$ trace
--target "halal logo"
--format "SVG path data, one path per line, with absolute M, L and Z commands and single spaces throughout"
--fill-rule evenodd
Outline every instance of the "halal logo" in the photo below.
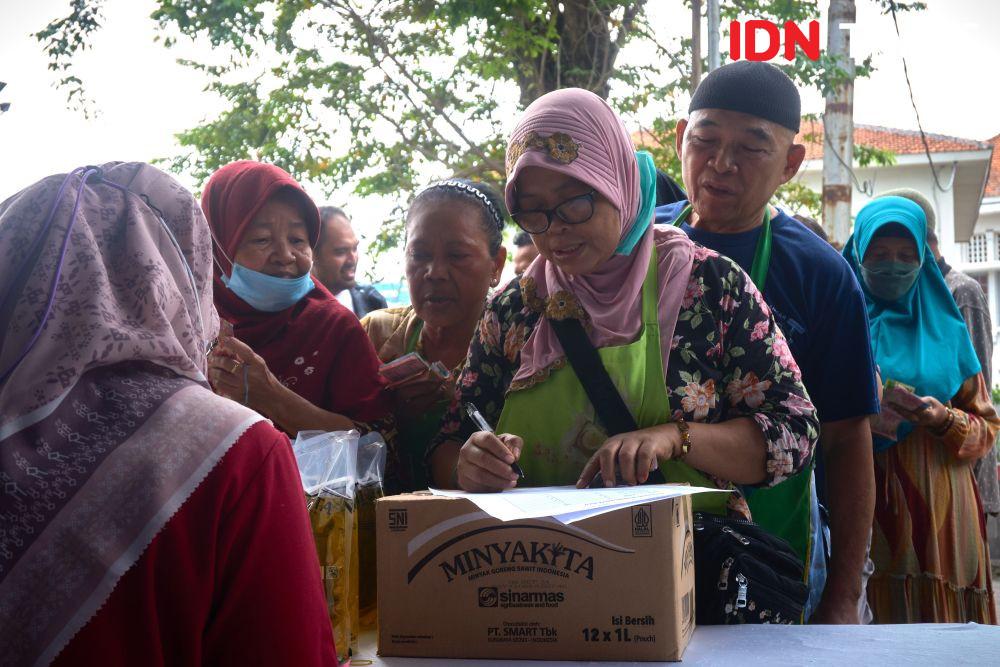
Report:
M 651 505 L 642 505 L 632 508 L 632 531 L 633 537 L 652 537 Z
M 690 529 L 686 531 L 685 537 L 685 541 L 682 560 L 682 574 L 686 573 L 689 568 L 694 569 L 694 556 L 693 537 Z
M 498 603 L 498 591 L 496 587 L 482 587 L 478 589 L 478 599 L 479 607 L 497 607 Z

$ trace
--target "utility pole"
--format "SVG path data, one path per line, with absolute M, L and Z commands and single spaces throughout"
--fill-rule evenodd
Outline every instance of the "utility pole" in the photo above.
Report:
M 692 0 L 692 65 L 691 88 L 692 93 L 696 90 L 701 80 L 702 70 L 700 54 L 701 50 L 701 0 Z
M 719 0 L 707 0 L 708 45 L 708 70 L 712 71 L 720 67 L 721 63 L 721 59 L 719 46 L 720 40 L 720 17 Z
M 851 232 L 852 177 L 850 168 L 853 164 L 853 98 L 854 62 L 850 57 L 850 33 L 840 27 L 844 23 L 855 23 L 856 9 L 854 0 L 831 0 L 828 15 L 828 35 L 827 52 L 849 75 L 825 96 L 823 168 L 823 225 L 832 240 L 842 244 L 846 242 Z

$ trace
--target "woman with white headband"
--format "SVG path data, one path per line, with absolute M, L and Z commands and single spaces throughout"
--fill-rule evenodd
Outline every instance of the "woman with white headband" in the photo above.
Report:
M 428 484 L 424 462 L 426 448 L 439 431 L 442 417 L 451 397 L 490 288 L 498 285 L 507 250 L 501 245 L 501 234 L 505 219 L 504 207 L 499 195 L 486 185 L 464 179 L 450 179 L 430 185 L 415 197 L 407 212 L 405 267 L 412 305 L 404 308 L 392 308 L 368 314 L 362 322 L 383 362 L 389 362 L 411 352 L 419 352 L 429 363 L 440 362 L 449 373 L 447 380 L 430 370 L 394 387 L 394 412 L 399 430 L 400 479 L 404 490 L 424 489 Z

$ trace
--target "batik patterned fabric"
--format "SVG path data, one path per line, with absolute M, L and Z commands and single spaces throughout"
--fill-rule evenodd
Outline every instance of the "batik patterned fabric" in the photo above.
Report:
M 0 363 L 4 370 L 23 359 L 0 388 L 0 653 L 7 664 L 48 664 L 105 602 L 118 581 L 245 430 L 263 417 L 211 392 L 204 377 L 207 343 L 217 335 L 218 320 L 212 305 L 210 240 L 207 226 L 194 199 L 170 177 L 144 164 L 108 163 L 98 170 L 49 177 L 0 204 L 0 283 L 5 289 L 0 327 L 5 333 Z
M 954 269 L 939 261 L 946 282 L 966 323 L 987 387 L 992 387 L 991 372 L 993 347 L 992 326 L 987 298 L 978 281 L 970 276 Z M 1000 480 L 997 469 L 998 461 L 995 445 L 975 465 L 975 472 L 981 501 L 985 512 L 994 515 L 1000 513 Z
M 868 583 L 868 596 L 876 623 L 996 623 L 985 523 L 973 473 L 973 465 L 994 442 L 1000 425 L 981 374 L 966 381 L 950 404 L 956 412 L 955 425 L 941 438 L 918 426 L 899 444 L 875 454 L 876 504 L 871 554 L 876 571 Z

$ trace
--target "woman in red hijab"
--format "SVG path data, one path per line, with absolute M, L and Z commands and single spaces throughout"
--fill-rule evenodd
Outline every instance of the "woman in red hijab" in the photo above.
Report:
M 387 413 L 377 355 L 357 318 L 311 277 L 312 253 L 320 234 L 320 218 L 314 202 L 288 173 L 276 166 L 241 160 L 221 168 L 210 178 L 201 201 L 214 237 L 215 275 L 215 303 L 221 318 L 233 325 L 233 336 L 222 336 L 209 358 L 209 378 L 218 393 L 256 409 L 293 437 L 301 430 L 345 430 L 383 418 Z

